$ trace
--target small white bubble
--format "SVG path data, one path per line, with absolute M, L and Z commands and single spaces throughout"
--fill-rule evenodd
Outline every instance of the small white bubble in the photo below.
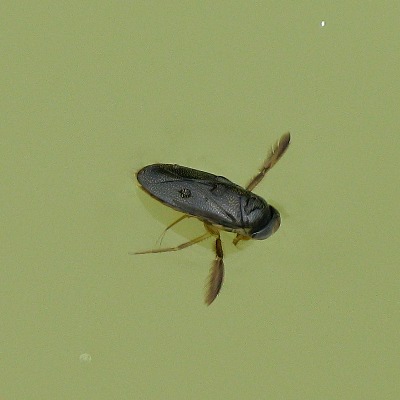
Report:
M 324 20 L 320 22 L 320 26 L 323 27 L 325 26 L 325 21 Z
M 91 361 L 91 355 L 87 353 L 84 353 L 79 356 L 79 361 L 82 363 L 90 363 Z

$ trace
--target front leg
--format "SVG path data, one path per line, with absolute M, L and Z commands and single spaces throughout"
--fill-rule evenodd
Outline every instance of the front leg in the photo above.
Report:
M 236 247 L 237 245 L 237 243 L 242 240 L 248 240 L 252 239 L 248 236 L 245 236 L 238 233 L 235 237 L 233 241 L 233 243 Z

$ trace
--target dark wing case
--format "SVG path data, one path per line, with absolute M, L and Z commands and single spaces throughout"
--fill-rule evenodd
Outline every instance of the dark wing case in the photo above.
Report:
M 154 164 L 145 167 L 137 173 L 137 180 L 145 191 L 158 200 L 174 209 L 218 225 L 233 229 L 247 227 L 250 223 L 247 217 L 251 212 L 268 207 L 267 203 L 260 197 L 235 184 L 223 177 L 197 170 L 173 164 Z

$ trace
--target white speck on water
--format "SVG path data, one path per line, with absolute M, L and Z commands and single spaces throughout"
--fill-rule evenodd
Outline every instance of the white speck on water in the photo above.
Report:
M 79 356 L 79 361 L 82 363 L 90 363 L 92 358 L 91 359 L 91 355 L 87 353 L 84 353 Z
M 320 22 L 320 26 L 323 27 L 324 27 L 326 23 L 325 22 L 324 20 Z

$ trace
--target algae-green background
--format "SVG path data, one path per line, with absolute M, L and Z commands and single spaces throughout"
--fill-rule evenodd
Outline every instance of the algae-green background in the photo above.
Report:
M 1 134 L 0 399 L 15 399 L 387 399 L 400 399 L 399 374 L 399 257 L 400 3 L 392 2 L 249 1 L 63 2 L 5 2 L 1 4 L 0 80 Z M 232 235 L 224 234 L 226 278 L 221 294 L 209 308 L 203 304 L 203 288 L 213 255 L 211 240 L 177 253 L 136 256 L 127 253 L 153 247 L 161 231 L 179 215 L 141 193 L 133 177 L 134 171 L 152 162 L 172 162 L 222 175 L 244 185 L 260 166 L 271 144 L 289 129 L 293 140 L 288 152 L 255 191 L 281 210 L 283 222 L 279 231 L 268 240 L 242 244 L 237 251 L 231 244 Z M 203 231 L 200 223 L 190 219 L 169 232 L 163 244 L 175 245 Z

